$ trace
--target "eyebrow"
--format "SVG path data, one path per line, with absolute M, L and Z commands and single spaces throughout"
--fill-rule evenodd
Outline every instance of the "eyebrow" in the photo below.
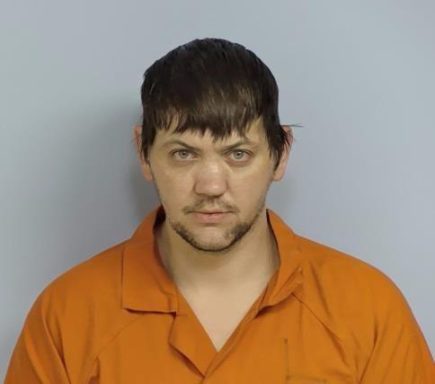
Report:
M 244 138 L 230 145 L 228 145 L 221 148 L 224 150 L 230 150 L 240 146 L 241 145 L 250 145 L 256 147 L 259 145 L 246 138 Z M 196 151 L 200 150 L 200 149 L 190 145 L 181 140 L 177 139 L 172 139 L 163 144 L 163 147 L 167 147 L 171 145 L 176 144 L 183 146 L 191 150 L 196 150 Z

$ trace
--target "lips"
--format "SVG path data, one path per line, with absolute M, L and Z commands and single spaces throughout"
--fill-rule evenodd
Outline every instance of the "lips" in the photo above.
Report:
M 192 213 L 197 221 L 203 223 L 217 223 L 223 220 L 228 216 L 229 212 L 219 211 L 203 211 L 199 212 L 200 211 Z

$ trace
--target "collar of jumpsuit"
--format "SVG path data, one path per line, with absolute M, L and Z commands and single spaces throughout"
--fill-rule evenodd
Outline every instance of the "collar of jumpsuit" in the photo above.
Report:
M 269 224 L 276 238 L 280 262 L 279 268 L 269 282 L 262 295 L 257 299 L 223 347 L 217 352 L 205 331 L 159 260 L 158 251 L 154 236 L 154 228 L 164 220 L 165 214 L 162 205 L 150 213 L 134 233 L 124 251 L 123 268 L 122 307 L 133 311 L 174 314 L 175 317 L 169 335 L 169 344 L 183 355 L 204 376 L 210 375 L 222 362 L 235 346 L 252 320 L 269 307 L 279 304 L 302 286 L 303 263 L 293 231 L 270 209 L 266 210 Z M 284 348 L 287 340 L 283 338 L 281 347 Z

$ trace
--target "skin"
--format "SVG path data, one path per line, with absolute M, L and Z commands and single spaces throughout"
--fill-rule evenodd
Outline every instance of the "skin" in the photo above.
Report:
M 268 225 L 265 206 L 265 199 L 271 183 L 282 179 L 286 169 L 290 148 L 286 148 L 275 170 L 275 160 L 270 156 L 262 122 L 260 118 L 250 125 L 245 138 L 233 133 L 230 137 L 215 142 L 207 130 L 203 136 L 199 133 L 189 131 L 182 134 L 174 134 L 172 128 L 168 131 L 158 131 L 146 162 L 139 154 L 143 176 L 154 184 L 166 213 L 166 219 L 156 231 L 156 238 L 161 259 L 168 272 L 186 297 L 220 295 L 230 293 L 235 297 L 237 291 L 252 292 L 258 294 L 278 267 L 279 259 L 273 234 Z M 216 223 L 201 223 L 193 212 L 205 210 L 224 211 L 228 212 L 222 220 Z M 141 140 L 141 126 L 135 126 L 134 133 L 138 154 Z M 240 144 L 231 149 L 227 147 L 247 138 L 251 143 Z M 282 126 L 288 132 L 290 128 Z

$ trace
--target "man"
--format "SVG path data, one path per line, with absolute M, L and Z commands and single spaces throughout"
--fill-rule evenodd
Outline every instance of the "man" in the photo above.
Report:
M 390 280 L 374 268 L 352 257 L 295 234 L 276 213 L 265 208 L 265 199 L 271 182 L 280 180 L 284 174 L 292 141 L 291 128 L 280 125 L 278 114 L 278 89 L 272 73 L 255 54 L 240 45 L 218 39 L 201 39 L 178 47 L 157 61 L 146 71 L 142 87 L 143 123 L 133 130 L 144 177 L 156 185 L 161 205 L 148 215 L 130 239 L 107 250 L 70 270 L 50 284 L 38 298 L 31 310 L 12 356 L 5 383 L 128 383 L 390 383 L 425 384 L 434 383 L 432 360 L 428 347 L 403 296 Z

